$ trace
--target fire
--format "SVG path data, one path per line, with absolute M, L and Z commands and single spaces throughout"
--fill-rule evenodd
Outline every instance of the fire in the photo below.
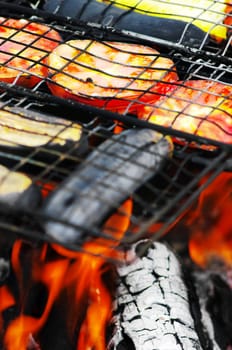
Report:
M 4 286 L 0 288 L 0 313 L 12 306 L 17 305 L 19 311 L 6 327 L 2 316 L 1 321 L 1 329 L 6 328 L 3 338 L 4 350 L 16 350 L 42 349 L 40 342 L 40 335 L 43 329 L 47 324 L 50 315 L 54 307 L 60 302 L 65 304 L 65 311 L 64 315 L 68 335 L 76 350 L 106 350 L 106 329 L 111 317 L 112 296 L 104 278 L 106 274 L 113 271 L 111 263 L 107 262 L 106 257 L 119 258 L 116 248 L 119 239 L 123 237 L 129 225 L 132 208 L 132 200 L 128 199 L 106 222 L 103 229 L 104 233 L 109 235 L 110 239 L 96 238 L 84 244 L 82 252 L 70 251 L 56 244 L 51 245 L 45 244 L 35 247 L 29 245 L 21 240 L 15 242 L 12 251 L 11 264 L 17 283 L 18 294 Z M 28 299 L 34 287 L 43 285 L 46 291 L 44 304 L 38 313 L 35 299 L 32 308 L 28 311 Z
M 200 195 L 196 208 L 188 214 L 187 223 L 191 233 L 189 245 L 189 249 L 191 257 L 196 263 L 203 267 L 205 267 L 215 259 L 221 261 L 226 265 L 230 267 L 232 266 L 232 234 L 231 230 L 232 196 L 232 174 L 224 172 L 219 175 Z M 202 183 L 206 180 L 204 179 Z

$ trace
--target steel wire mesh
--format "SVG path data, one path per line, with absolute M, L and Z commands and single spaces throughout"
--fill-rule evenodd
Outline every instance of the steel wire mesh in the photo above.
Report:
M 62 66 L 58 69 L 53 68 L 48 75 L 46 69 L 51 69 L 47 61 L 50 50 L 43 47 L 43 57 L 27 57 L 29 68 L 23 69 L 17 64 L 12 68 L 17 72 L 12 80 L 1 79 L 0 83 L 1 103 L 0 107 L 2 118 L 0 125 L 0 163 L 14 172 L 22 172 L 28 176 L 41 193 L 47 184 L 53 184 L 48 193 L 63 183 L 73 171 L 88 161 L 88 157 L 117 132 L 147 128 L 171 136 L 174 142 L 174 152 L 162 168 L 147 181 L 139 183 L 134 192 L 126 195 L 133 201 L 133 210 L 130 216 L 130 224 L 125 233 L 120 239 L 113 237 L 121 245 L 130 243 L 147 234 L 149 229 L 155 239 L 164 234 L 170 225 L 180 218 L 207 184 L 221 172 L 230 170 L 231 148 L 231 71 L 231 44 L 229 38 L 221 43 L 215 42 L 212 38 L 207 42 L 203 40 L 200 49 L 183 46 L 181 41 L 174 43 L 138 33 L 80 22 L 60 16 L 29 8 L 23 16 L 25 21 L 20 30 L 24 35 L 31 22 L 46 25 L 46 31 L 35 35 L 29 42 L 20 42 L 20 49 L 10 55 L 8 59 L 1 63 L 1 68 L 12 69 L 11 64 L 17 58 L 24 58 L 25 52 L 50 33 L 58 32 L 62 43 L 68 43 L 66 48 L 76 51 L 72 58 L 62 57 Z M 45 218 L 41 212 L 42 199 L 36 208 L 20 208 L 20 201 L 12 206 L 6 204 L 3 199 L 0 227 L 11 234 L 35 241 L 55 241 L 46 235 L 43 225 Z M 10 117 L 19 115 L 28 121 L 32 116 L 35 120 L 42 116 L 49 119 L 48 124 L 63 119 L 63 128 L 52 135 L 45 131 L 47 139 L 45 144 L 24 146 L 12 138 L 6 146 L 6 133 L 15 131 L 23 136 L 25 140 L 33 134 L 43 136 L 39 130 L 23 130 L 11 123 L 3 124 L 7 112 Z M 91 78 L 83 83 L 108 91 L 106 96 L 99 95 L 77 94 L 54 95 L 50 83 L 62 88 L 60 81 L 54 81 L 53 77 L 62 73 L 66 80 L 71 78 L 74 83 L 83 81 L 69 70 L 71 64 L 74 69 L 80 70 L 83 65 L 87 73 L 102 74 L 111 82 L 111 86 L 105 86 Z M 78 124 L 83 132 L 79 141 L 71 140 L 62 148 L 53 145 L 54 140 L 60 140 L 59 134 Z M 105 232 L 104 223 L 113 213 L 112 207 L 105 218 L 89 232 L 83 225 L 82 230 L 91 238 L 102 237 L 111 243 L 113 228 L 110 233 Z M 150 109 L 149 115 L 153 113 L 154 107 L 165 118 L 164 114 L 176 112 L 169 124 L 156 122 L 143 117 L 144 109 Z M 116 47 L 116 58 L 113 63 L 115 69 L 113 73 L 105 67 L 111 64 L 111 59 L 98 52 L 89 52 L 90 47 L 97 42 L 102 45 L 104 53 Z M 25 7 L 20 7 L 20 1 L 18 7 L 5 3 L 0 14 L 8 19 L 11 12 L 13 18 L 21 18 Z M 149 46 L 145 61 L 143 51 L 138 51 L 138 57 L 144 60 L 131 64 L 120 59 L 125 54 L 131 56 L 140 45 Z M 201 122 L 193 130 L 175 127 L 174 122 L 184 116 Z M 17 39 L 18 31 L 5 36 L 4 31 L 0 35 L 0 53 L 5 54 L 4 43 L 19 44 Z M 205 122 L 216 127 L 223 134 L 218 138 L 211 134 L 198 132 Z M 186 82 L 192 82 L 196 80 L 206 82 L 203 89 L 200 85 L 187 87 L 191 91 L 189 96 L 185 90 L 179 95 L 175 92 L 186 87 Z M 78 59 L 84 55 L 101 62 L 100 70 Z M 84 249 L 81 241 L 72 243 L 62 243 L 68 248 L 78 250 Z M 30 86 L 20 80 L 25 74 L 39 79 Z M 211 90 L 211 103 L 206 102 L 209 96 L 205 96 L 216 84 L 222 86 L 222 90 Z M 157 67 L 158 59 L 163 60 L 167 59 L 171 64 L 167 67 Z M 33 67 L 39 66 L 46 70 L 43 76 L 33 71 Z M 83 38 L 87 43 L 78 51 L 73 41 L 83 42 Z M 1 21 L 1 28 L 9 29 L 10 23 L 6 19 Z M 187 111 L 190 107 L 203 112 L 203 116 Z M 222 116 L 223 122 L 211 119 L 214 114 Z M 135 70 L 134 75 L 128 80 L 127 69 Z M 175 110 L 169 101 L 177 103 L 174 108 L 180 104 L 182 109 Z M 200 185 L 200 179 L 207 177 L 206 185 Z M 121 154 L 113 154 L 114 159 L 120 159 Z M 151 78 L 153 71 L 160 75 Z M 48 38 L 57 44 L 57 38 Z M 112 87 L 112 79 L 117 79 L 116 83 Z M 139 82 L 147 85 L 138 88 Z M 121 78 L 124 83 L 118 87 Z M 130 95 L 122 95 L 126 90 Z M 142 76 L 149 71 L 148 77 Z M 119 39 L 123 46 L 118 45 Z M 134 6 L 127 11 L 134 10 Z M 226 23 L 223 27 L 229 28 Z M 106 3 L 111 8 L 112 4 Z

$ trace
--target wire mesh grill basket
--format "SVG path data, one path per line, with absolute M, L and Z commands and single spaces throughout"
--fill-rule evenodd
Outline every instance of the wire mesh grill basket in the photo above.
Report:
M 74 12 L 73 1 L 33 1 L 0 2 L 0 99 L 1 118 L 0 125 L 0 163 L 3 168 L 0 187 L 2 205 L 0 224 L 1 229 L 11 234 L 12 239 L 19 236 L 30 240 L 61 242 L 65 247 L 76 250 L 84 250 L 84 242 L 99 239 L 103 245 L 121 246 L 129 244 L 148 234 L 157 240 L 185 213 L 202 190 L 221 172 L 231 170 L 232 131 L 231 124 L 232 111 L 231 56 L 231 4 L 221 1 L 200 1 L 196 8 L 185 6 L 189 16 L 171 16 L 168 11 L 176 12 L 181 2 L 147 1 L 137 1 L 128 6 L 122 1 L 79 1 Z M 7 182 L 12 174 L 27 176 L 20 193 L 16 193 Z M 165 27 L 159 27 L 162 36 L 143 27 L 144 15 L 150 25 L 159 19 Z M 140 26 L 135 28 L 135 21 L 128 21 L 128 16 L 140 16 Z M 149 13 L 149 4 L 158 6 L 156 12 Z M 173 26 L 179 29 L 173 38 Z M 4 186 L 6 182 L 9 193 L 5 193 Z M 68 189 L 70 193 L 66 199 L 64 192 Z M 68 231 L 72 232 L 68 239 Z

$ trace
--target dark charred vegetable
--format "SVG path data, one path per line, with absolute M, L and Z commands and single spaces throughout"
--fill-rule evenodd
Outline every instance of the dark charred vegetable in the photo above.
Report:
M 112 211 L 116 210 L 124 200 L 128 198 L 138 188 L 157 172 L 169 156 L 172 150 L 172 144 L 169 137 L 165 138 L 160 134 L 154 131 L 145 129 L 143 130 L 130 130 L 114 136 L 104 142 L 92 152 L 85 162 L 64 181 L 57 190 L 52 193 L 45 204 L 42 211 L 47 217 L 44 227 L 48 235 L 63 243 L 73 243 L 91 238 L 91 231 L 102 223 Z
M 227 15 L 231 10 L 231 2 L 226 1 L 201 0 L 188 3 L 183 0 L 178 2 L 149 0 L 140 1 L 130 0 L 98 0 L 94 1 L 82 0 L 77 1 L 71 0 L 46 0 L 45 6 L 45 10 L 78 19 L 84 21 L 95 22 L 121 29 L 132 31 L 166 40 L 173 42 L 177 42 L 192 47 L 198 47 L 210 36 L 219 41 L 226 39 L 229 26 L 228 26 Z

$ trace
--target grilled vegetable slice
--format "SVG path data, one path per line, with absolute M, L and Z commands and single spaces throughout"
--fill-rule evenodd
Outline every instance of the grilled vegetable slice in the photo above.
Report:
M 34 86 L 43 78 L 47 75 L 46 57 L 61 41 L 60 35 L 54 30 L 43 24 L 33 22 L 23 19 L 7 19 L 0 16 L 0 80 L 9 83 L 15 82 L 17 84 L 32 88 Z
M 175 71 L 174 64 L 169 58 L 162 57 L 159 52 L 154 49 L 145 46 L 133 44 L 110 42 L 101 42 L 86 40 L 72 40 L 58 46 L 48 57 L 48 64 L 51 68 L 50 70 L 51 78 L 49 86 L 53 94 L 62 97 L 69 98 L 93 105 L 104 107 L 111 110 L 121 111 L 127 108 L 131 111 L 135 109 L 139 102 L 148 100 L 152 98 L 157 99 L 168 91 L 170 87 L 169 82 L 177 81 L 177 75 Z
M 145 129 L 143 130 L 129 130 L 116 135 L 102 143 L 99 147 L 95 149 L 81 166 L 69 176 L 60 187 L 49 196 L 42 211 L 47 217 L 45 224 L 45 229 L 48 235 L 63 243 L 73 243 L 82 241 L 90 238 L 93 234 L 93 230 L 103 222 L 111 212 L 116 210 L 124 200 L 128 198 L 139 187 L 158 171 L 172 151 L 172 144 L 170 138 L 165 138 L 154 131 Z
M 26 175 L 20 172 L 12 171 L 0 164 L 0 205 L 5 204 L 12 206 L 18 206 L 18 209 L 22 209 L 29 208 L 31 209 L 36 207 L 41 199 L 41 195 L 38 187 L 32 183 L 32 180 Z
M 46 157 L 52 156 L 52 152 L 49 153 L 50 150 L 60 151 L 64 152 L 72 149 L 73 153 L 79 153 L 85 150 L 87 145 L 86 140 L 83 134 L 82 127 L 78 124 L 64 119 L 46 115 L 35 111 L 17 107 L 6 107 L 0 104 L 0 149 L 5 150 L 11 153 L 14 152 L 18 155 L 20 154 L 25 155 L 29 153 L 34 149 L 38 152 L 40 148 L 46 151 Z
M 175 86 L 168 96 L 158 103 L 154 102 L 153 106 L 148 106 L 142 107 L 138 114 L 140 118 L 145 119 L 152 123 L 164 126 L 172 127 L 172 128 L 218 141 L 231 144 L 232 142 L 232 86 L 227 85 L 222 83 L 205 80 L 191 80 Z

